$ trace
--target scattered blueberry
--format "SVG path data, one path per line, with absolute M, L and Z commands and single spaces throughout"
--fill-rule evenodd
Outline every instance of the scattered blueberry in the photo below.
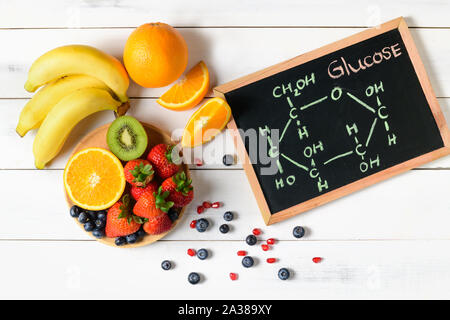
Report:
M 80 207 L 74 205 L 74 206 L 71 207 L 70 211 L 70 215 L 74 218 L 78 218 L 82 210 Z
M 223 217 L 225 221 L 232 221 L 234 217 L 233 213 L 229 211 L 225 212 Z
M 257 242 L 257 238 L 253 235 L 248 235 L 246 239 L 246 243 L 251 246 L 255 245 Z
M 171 221 L 174 222 L 178 219 L 179 213 L 175 208 L 170 208 L 168 212 L 168 216 Z
M 124 237 L 119 237 L 115 239 L 115 245 L 117 246 L 121 246 L 126 244 L 127 242 L 126 238 Z
M 78 221 L 83 224 L 85 224 L 88 220 L 89 219 L 87 213 L 85 212 L 81 212 L 78 217 Z
M 137 242 L 138 238 L 137 233 L 134 233 L 126 236 L 126 240 L 128 244 L 133 244 Z
M 209 254 L 207 250 L 205 249 L 199 249 L 197 252 L 197 257 L 201 260 L 205 260 L 208 256 Z
M 281 268 L 278 272 L 278 277 L 282 280 L 287 280 L 290 276 L 290 274 L 289 270 L 285 268 Z
M 200 275 L 198 274 L 199 273 L 193 272 L 189 274 L 188 279 L 189 283 L 193 284 L 193 285 L 198 283 L 200 280 Z
M 166 260 L 164 260 L 161 264 L 162 269 L 165 270 L 170 270 L 172 266 L 170 261 Z
M 91 221 L 87 221 L 84 225 L 84 227 L 85 231 L 90 232 L 94 230 L 95 228 L 95 224 Z
M 97 228 L 101 228 L 100 229 L 105 227 L 106 223 L 107 222 L 98 218 L 99 219 L 95 220 L 95 225 Z
M 202 219 L 198 219 L 196 224 L 196 228 L 198 232 L 205 232 L 209 226 L 209 221 L 207 219 L 201 218 Z
M 142 227 L 137 231 L 137 236 L 140 238 L 142 238 L 147 234 Z
M 225 154 L 227 155 L 224 155 L 222 160 L 224 165 L 226 166 L 230 166 L 234 164 L 234 156 L 230 154 Z
M 224 233 L 228 233 L 230 228 L 229 227 L 227 224 L 222 224 L 219 228 L 219 230 L 220 232 L 226 234 Z
M 296 226 L 293 230 L 293 236 L 296 238 L 302 238 L 305 234 L 305 230 L 304 228 L 300 226 Z
M 94 229 L 93 233 L 92 233 L 94 237 L 97 237 L 95 238 L 100 239 L 104 237 L 105 235 L 104 230 L 96 228 L 97 229 Z
M 98 216 L 97 212 L 93 211 L 88 211 L 90 210 L 86 211 L 87 214 L 90 220 L 95 221 L 97 218 L 97 214 Z
M 106 222 L 107 214 L 107 212 L 105 211 L 100 211 L 97 216 L 97 220 L 101 220 Z
M 245 256 L 242 260 L 242 265 L 247 268 L 249 268 L 253 266 L 254 262 L 253 258 L 249 256 Z

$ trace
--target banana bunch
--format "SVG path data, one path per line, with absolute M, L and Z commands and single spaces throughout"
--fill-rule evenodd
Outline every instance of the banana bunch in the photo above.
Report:
M 24 107 L 20 115 L 16 131 L 22 137 L 30 130 L 39 128 L 33 144 L 33 152 L 35 159 L 35 164 L 38 169 L 43 169 L 60 151 L 69 134 L 77 123 L 86 117 L 96 112 L 104 110 L 113 110 L 118 113 L 124 113 L 128 107 L 128 98 L 126 94 L 129 84 L 129 79 L 125 69 L 119 60 L 93 47 L 82 45 L 69 45 L 56 48 L 39 57 L 31 66 L 25 86 L 26 91 L 33 92 L 43 86 Z

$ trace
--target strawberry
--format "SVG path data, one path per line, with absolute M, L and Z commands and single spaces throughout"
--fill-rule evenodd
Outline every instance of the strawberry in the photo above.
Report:
M 126 236 L 132 234 L 136 232 L 140 229 L 141 224 L 142 224 L 148 220 L 132 215 L 129 210 L 130 204 L 130 198 L 128 194 L 123 196 L 122 201 L 117 202 L 108 210 L 105 231 L 106 236 L 110 238 Z
M 174 202 L 174 207 L 179 207 L 177 208 L 183 207 L 187 205 L 192 201 L 193 197 L 193 193 L 192 180 L 187 178 L 185 172 L 180 172 L 167 179 L 163 182 L 161 186 L 163 191 L 168 191 L 170 192 L 168 200 Z
M 149 183 L 148 183 L 146 187 L 143 187 L 133 186 L 130 191 L 133 198 L 137 201 L 143 193 L 148 192 L 150 193 L 157 192 L 158 188 L 158 186 L 157 182 L 153 180 Z
M 174 159 L 172 153 L 174 146 L 163 144 L 158 144 L 152 148 L 147 157 L 148 161 L 152 163 L 155 168 L 156 172 L 161 179 L 167 179 L 179 171 L 180 165 L 173 162 L 178 162 L 180 159 L 178 154 L 176 155 L 177 159 Z
M 150 221 L 145 222 L 143 228 L 145 232 L 151 235 L 155 235 L 163 233 L 169 230 L 172 226 L 172 222 L 166 213 L 163 214 L 157 217 L 150 219 L 148 220 Z
M 162 193 L 162 187 L 159 187 L 158 192 L 152 192 L 154 193 L 147 192 L 143 193 L 140 197 L 133 209 L 134 214 L 141 217 L 150 219 L 166 214 L 173 205 L 173 201 L 166 202 L 166 198 L 170 195 L 168 191 Z
M 153 179 L 154 171 L 152 170 L 152 166 L 149 161 L 141 159 L 135 159 L 137 160 L 132 160 L 127 163 L 124 168 L 124 172 L 126 181 L 130 183 L 133 186 L 142 187 L 146 187 L 147 184 Z

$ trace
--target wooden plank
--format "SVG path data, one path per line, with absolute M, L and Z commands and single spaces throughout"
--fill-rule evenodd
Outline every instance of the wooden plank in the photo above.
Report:
M 182 0 L 163 1 L 129 0 L 78 1 L 68 0 L 53 1 L 49 0 L 39 1 L 39 5 L 30 6 L 28 2 L 23 0 L 17 1 L 3 1 L 0 5 L 0 28 L 48 28 L 111 27 L 124 27 L 135 26 L 148 22 L 163 21 L 178 26 L 366 26 L 372 26 L 400 15 L 410 17 L 412 26 L 443 27 L 449 26 L 447 14 L 450 9 L 450 4 L 444 0 L 433 1 L 419 0 L 411 1 L 407 3 L 384 0 L 374 2 L 369 0 L 355 1 L 346 0 L 338 2 L 331 0 L 316 1 L 307 5 L 303 2 L 294 0 L 287 0 L 275 3 L 270 0 L 251 0 L 247 1 L 231 0 L 221 3 L 219 10 L 207 0 L 199 0 L 188 3 Z
M 448 287 L 450 283 L 450 254 L 448 250 L 450 240 L 436 241 L 413 240 L 409 241 L 395 241 L 289 242 L 278 242 L 275 252 L 265 253 L 255 248 L 249 249 L 249 253 L 258 261 L 254 267 L 246 269 L 241 265 L 241 258 L 236 256 L 236 251 L 243 248 L 240 243 L 223 241 L 211 242 L 188 241 L 184 242 L 159 242 L 153 246 L 126 250 L 117 249 L 90 242 L 0 241 L 0 253 L 2 260 L 0 268 L 1 299 L 25 298 L 52 299 L 80 298 L 85 299 L 116 299 L 127 292 L 127 299 L 183 299 L 187 296 L 197 299 L 247 299 L 250 291 L 252 299 L 281 298 L 273 295 L 274 287 L 286 299 L 387 299 L 391 298 L 406 299 L 450 299 Z M 212 257 L 202 261 L 195 257 L 190 257 L 184 252 L 189 248 L 209 248 Z M 145 276 L 124 275 L 116 270 L 129 270 L 132 265 L 144 270 Z M 194 287 L 187 282 L 188 274 L 194 271 L 200 273 L 203 280 Z M 292 274 L 290 280 L 282 281 L 276 277 L 280 267 L 288 267 Z M 169 271 L 162 270 L 160 264 L 165 259 L 173 260 L 175 267 Z M 269 264 L 264 261 L 269 256 L 278 257 L 279 263 Z M 233 282 L 228 277 L 229 272 L 239 273 L 239 279 Z M 311 259 L 317 256 L 325 258 L 320 264 L 314 264 Z
M 195 199 L 187 209 L 178 227 L 164 239 L 169 240 L 240 240 L 244 249 L 248 248 L 243 241 L 254 227 L 261 228 L 263 232 L 261 239 L 274 238 L 284 240 L 295 240 L 292 235 L 292 228 L 297 225 L 306 226 L 308 235 L 300 241 L 335 240 L 407 239 L 450 239 L 448 204 L 448 191 L 450 187 L 450 171 L 423 170 L 406 173 L 283 222 L 269 227 L 265 227 L 248 183 L 242 170 L 190 170 L 194 183 Z M 69 215 L 64 196 L 61 170 L 38 171 L 34 170 L 0 170 L 0 180 L 5 187 L 2 191 L 3 209 L 4 214 L 0 226 L 0 239 L 38 239 L 89 240 L 90 238 L 77 226 Z M 207 232 L 201 233 L 188 227 L 191 221 L 202 217 L 207 218 L 211 225 Z M 196 212 L 196 207 L 205 200 L 222 202 L 224 206 L 219 209 L 210 209 L 200 216 Z M 236 218 L 230 223 L 231 231 L 227 234 L 221 234 L 218 229 L 224 222 L 223 213 L 228 210 L 235 213 Z
M 0 143 L 9 153 L 9 157 L 0 157 L 0 169 L 34 169 L 34 160 L 32 152 L 32 146 L 35 132 L 28 133 L 24 138 L 20 138 L 15 131 L 20 112 L 27 99 L 0 99 L 0 110 L 3 119 L 0 123 Z M 191 115 L 196 109 L 180 112 L 174 112 L 161 107 L 152 99 L 132 99 L 129 113 L 142 121 L 158 126 L 167 132 L 174 132 L 174 139 L 180 136 L 185 125 Z M 204 166 L 191 165 L 192 168 L 212 169 L 235 169 L 243 167 L 239 164 L 228 167 L 223 165 L 222 158 L 224 154 L 236 154 L 231 133 L 227 132 L 219 135 L 211 142 L 203 146 L 185 150 L 186 159 L 191 159 L 192 164 L 196 158 L 203 159 Z M 104 124 L 114 120 L 112 112 L 102 112 L 89 117 L 78 124 L 69 137 L 60 155 L 50 164 L 49 169 L 63 169 L 73 148 L 87 133 Z M 450 157 L 446 157 L 424 165 L 423 168 L 450 168 Z M 450 121 L 450 99 L 438 99 L 445 117 Z
M 212 86 L 230 81 L 239 77 L 291 58 L 363 30 L 359 28 L 315 28 L 311 29 L 257 28 L 187 28 L 179 30 L 187 41 L 190 52 L 188 69 L 203 59 L 210 68 Z M 0 42 L 5 43 L 14 43 L 14 46 L 6 46 L 0 53 L 0 81 L 3 85 L 0 89 L 0 98 L 10 98 L 28 97 L 32 96 L 23 89 L 29 67 L 35 59 L 45 52 L 60 45 L 78 43 L 92 45 L 113 55 L 120 58 L 126 40 L 133 29 L 112 29 L 31 30 L 0 30 Z M 450 38 L 450 29 L 412 29 L 411 32 L 430 78 L 431 83 L 438 97 L 450 97 L 450 62 L 447 58 L 450 54 L 450 42 L 441 40 Z M 168 88 L 147 89 L 131 84 L 128 94 L 132 97 L 158 97 Z

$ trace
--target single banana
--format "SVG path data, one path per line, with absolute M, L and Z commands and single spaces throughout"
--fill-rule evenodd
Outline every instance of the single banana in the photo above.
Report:
M 29 71 L 27 80 L 25 84 L 25 89 L 30 92 L 33 92 L 41 86 L 64 76 L 78 74 L 85 74 L 96 78 L 102 81 L 112 89 L 122 103 L 128 100 L 126 93 L 129 85 L 129 80 L 127 72 L 121 62 L 114 57 L 90 46 L 82 45 L 69 45 L 56 48 L 47 52 L 38 58 L 32 65 Z
M 33 144 L 33 150 L 36 168 L 43 169 L 47 163 L 51 161 L 60 151 L 69 134 L 77 123 L 86 117 L 96 112 L 104 110 L 117 110 L 121 103 L 113 98 L 108 91 L 96 88 L 82 88 L 68 95 L 62 99 L 51 109 L 38 131 Z
M 20 115 L 18 124 L 16 128 L 17 133 L 22 137 L 30 130 L 38 128 L 52 108 L 63 98 L 67 95 L 79 89 L 92 87 L 106 90 L 110 89 L 101 81 L 86 75 L 75 75 L 62 78 L 50 83 L 36 93 L 24 107 Z

